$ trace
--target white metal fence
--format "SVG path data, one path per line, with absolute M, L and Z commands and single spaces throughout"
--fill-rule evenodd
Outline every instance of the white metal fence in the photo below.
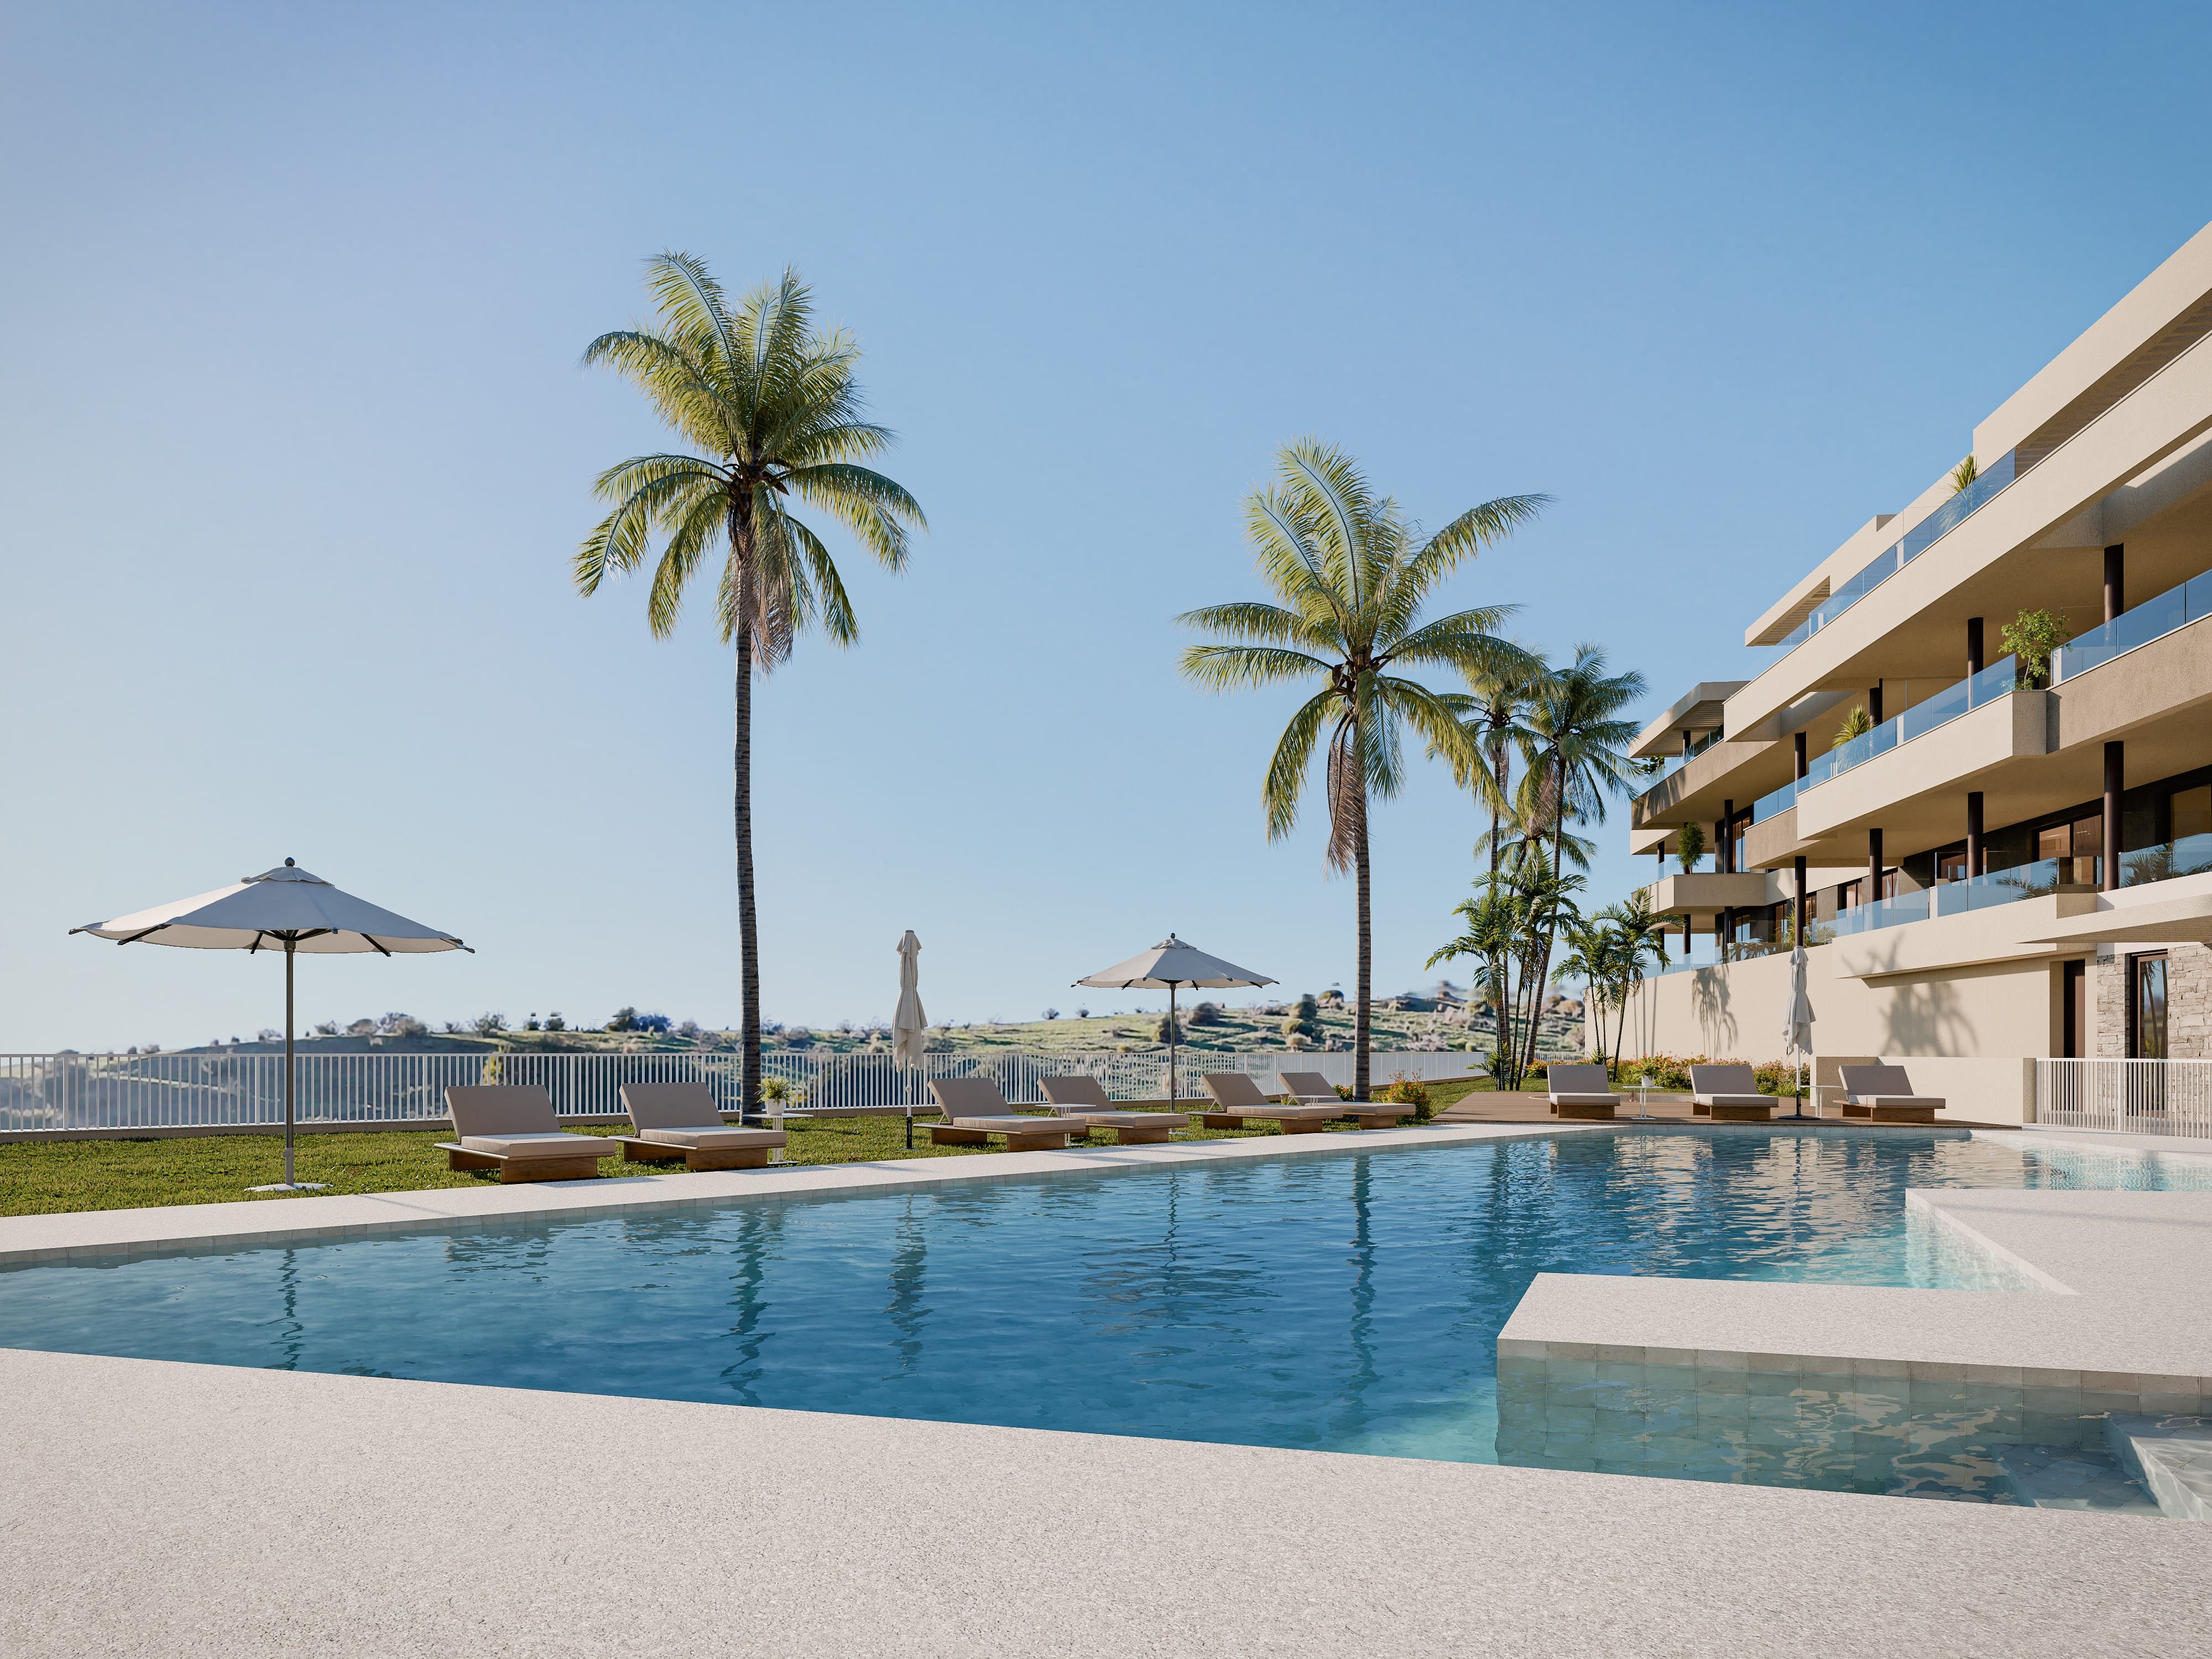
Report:
M 706 1082 L 726 1111 L 738 1108 L 740 1056 L 729 1051 L 624 1053 L 302 1053 L 298 1057 L 296 1116 L 301 1123 L 362 1124 L 443 1119 L 445 1088 L 489 1082 L 544 1086 L 562 1117 L 619 1116 L 623 1082 Z M 184 1053 L 134 1055 L 0 1054 L 0 1132 L 273 1126 L 283 1122 L 284 1060 L 281 1054 Z M 855 1108 L 929 1103 L 929 1078 L 988 1076 L 1014 1103 L 1042 1103 L 1041 1079 L 1070 1073 L 1097 1077 L 1115 1099 L 1163 1099 L 1169 1084 L 1166 1053 L 1053 1054 L 1021 1051 L 930 1054 L 921 1069 L 897 1066 L 890 1055 L 772 1051 L 763 1055 L 765 1076 L 788 1083 L 805 1107 Z M 1184 1050 L 1181 1058 L 1182 1094 L 1194 1097 L 1203 1071 L 1241 1071 L 1270 1080 L 1279 1068 L 1319 1072 L 1333 1084 L 1352 1084 L 1355 1057 L 1348 1053 L 1221 1053 Z M 1462 1051 L 1372 1054 L 1370 1084 L 1378 1088 L 1400 1077 L 1427 1082 L 1480 1071 L 1484 1056 Z
M 2156 1135 L 2212 1137 L 2212 1060 L 2059 1060 L 2035 1061 L 2035 1120 L 2046 1125 Z

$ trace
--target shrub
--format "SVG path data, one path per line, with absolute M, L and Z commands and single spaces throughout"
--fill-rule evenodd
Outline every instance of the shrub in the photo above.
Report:
M 526 1018 L 522 1029 L 525 1032 L 538 1032 L 541 1028 L 541 1023 L 534 1012 Z
M 1043 1018 L 1048 1022 L 1056 1021 L 1060 1016 L 1060 1012 L 1056 1008 L 1048 1007 L 1043 1012 Z
M 644 1013 L 635 1016 L 632 1028 L 640 1032 L 658 1035 L 665 1035 L 671 1030 L 672 1023 L 669 1016 L 660 1013 Z
M 481 1037 L 488 1037 L 504 1032 L 507 1027 L 507 1018 L 501 1013 L 487 1012 L 477 1017 L 471 1025 L 474 1034 Z
M 1706 851 L 1706 840 L 1702 824 L 1691 823 L 1680 826 L 1676 837 L 1677 855 L 1686 873 L 1692 869 L 1697 860 Z
M 346 1034 L 356 1037 L 365 1037 L 374 1034 L 378 1028 L 376 1021 L 363 1018 L 354 1021 L 346 1027 Z
M 696 1021 L 686 1018 L 677 1028 L 678 1034 L 686 1039 L 696 1041 L 702 1034 L 701 1029 Z
M 1832 741 L 1832 750 L 1841 747 L 1873 729 L 1874 723 L 1865 705 L 1856 705 L 1850 710 Z
M 606 1021 L 604 1029 L 610 1032 L 626 1032 L 635 1029 L 637 1010 L 633 1006 L 623 1006 Z
M 339 1035 L 340 1029 L 336 1021 L 324 1021 L 313 1026 L 313 1030 L 316 1035 L 333 1037 Z
M 1379 1098 L 1389 1103 L 1413 1107 L 1415 1122 L 1429 1121 L 1433 1115 L 1431 1097 L 1425 1084 L 1413 1079 L 1398 1076 L 1379 1093 Z
M 1188 1018 L 1188 1024 L 1193 1027 L 1218 1026 L 1224 1023 L 1222 1012 L 1218 1005 L 1211 1001 L 1202 1000 L 1192 1009 Z
M 1182 1039 L 1182 1027 L 1164 1013 L 1160 1018 L 1154 1033 L 1157 1041 L 1164 1043 Z
M 1297 1000 L 1294 1008 L 1295 1016 L 1300 1020 L 1310 1024 L 1318 1017 L 1319 1001 L 1314 994 L 1301 994 Z
M 550 1032 L 559 1033 L 566 1030 L 564 1017 L 556 1010 L 548 1015 L 545 1024 L 545 1030 Z

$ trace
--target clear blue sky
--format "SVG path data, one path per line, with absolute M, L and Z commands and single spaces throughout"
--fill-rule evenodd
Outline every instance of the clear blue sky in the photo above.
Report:
M 866 349 L 866 381 L 933 527 L 901 580 L 848 558 L 864 638 L 849 653 L 811 641 L 759 698 L 757 745 L 766 1012 L 790 1022 L 887 1015 L 901 929 L 915 928 L 933 1016 L 1027 1018 L 1084 1000 L 1068 982 L 1175 931 L 1303 990 L 1352 980 L 1352 887 L 1324 877 L 1318 813 L 1289 842 L 1266 842 L 1258 781 L 1291 695 L 1201 696 L 1177 678 L 1176 612 L 1253 591 L 1238 504 L 1286 438 L 1325 434 L 1429 522 L 1507 491 L 1556 496 L 1541 523 L 1466 571 L 1450 597 L 1523 605 L 1519 633 L 1556 653 L 1591 639 L 1651 678 L 1655 709 L 1693 678 L 1755 672 L 1744 623 L 1872 512 L 1895 509 L 1966 452 L 1972 423 L 2212 215 L 2203 7 L 572 7 L 42 6 L 2 16 L 0 482 L 7 500 L 0 1048 L 180 1045 L 277 1021 L 272 963 L 66 939 L 67 927 L 215 886 L 286 857 L 477 945 L 474 957 L 317 960 L 303 973 L 302 1018 L 548 1012 L 596 1021 L 624 1002 L 722 1024 L 738 1007 L 728 774 L 730 668 L 703 611 L 670 643 L 648 637 L 637 585 L 582 601 L 567 578 L 598 468 L 663 441 L 635 393 L 576 364 L 588 338 L 637 314 L 643 256 L 689 248 L 739 288 L 794 264 Z M 1376 820 L 1377 984 L 1414 984 L 1469 876 L 1473 808 L 1431 773 Z M 1593 887 L 1611 898 L 1632 875 L 1616 811 Z

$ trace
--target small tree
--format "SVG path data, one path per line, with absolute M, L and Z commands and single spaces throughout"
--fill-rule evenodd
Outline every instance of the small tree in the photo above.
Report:
M 2040 689 L 2047 684 L 2051 658 L 2055 651 L 2073 637 L 2073 631 L 2063 616 L 2044 610 L 2021 611 L 2014 622 L 2002 625 L 2002 638 L 2005 648 L 2016 660 L 2016 688 L 2025 690 Z
M 1872 730 L 1875 725 L 1865 705 L 1856 705 L 1850 710 L 1831 744 L 1832 750 L 1839 748 Z
M 1686 873 L 1693 870 L 1697 860 L 1706 852 L 1706 838 L 1702 824 L 1692 822 L 1680 826 L 1676 839 L 1677 855 Z

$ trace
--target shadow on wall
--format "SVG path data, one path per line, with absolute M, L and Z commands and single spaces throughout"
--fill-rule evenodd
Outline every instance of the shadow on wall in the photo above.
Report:
M 1953 1056 L 1978 1053 L 1977 1028 L 1962 1011 L 1955 988 L 1947 981 L 1907 981 L 1881 986 L 1887 1001 L 1881 1015 L 1884 1036 L 1880 1047 L 1882 1054 L 1901 1056 Z
M 1702 1037 L 1702 1053 L 1721 1055 L 1734 1054 L 1738 1033 L 1736 1021 L 1731 1011 L 1731 998 L 1727 969 L 1717 968 L 1693 972 L 1692 1005 Z

